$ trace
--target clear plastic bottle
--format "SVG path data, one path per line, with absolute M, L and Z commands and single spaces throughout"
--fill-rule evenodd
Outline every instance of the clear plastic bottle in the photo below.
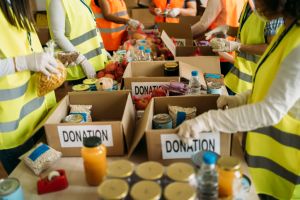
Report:
M 200 94 L 201 90 L 201 85 L 199 80 L 198 71 L 192 71 L 191 74 L 191 78 L 189 82 L 189 92 L 191 95 Z
M 151 50 L 152 49 L 148 48 L 145 50 L 145 61 L 152 61 Z
M 216 162 L 217 158 L 215 154 L 211 152 L 205 152 L 203 155 L 203 161 L 200 170 L 199 170 L 197 175 L 198 189 L 198 195 L 199 199 L 208 200 L 217 200 L 218 198 L 218 174 L 216 168 Z
M 145 50 L 144 46 L 140 46 L 138 47 L 137 56 L 138 60 L 141 61 L 145 60 L 145 55 L 144 50 Z

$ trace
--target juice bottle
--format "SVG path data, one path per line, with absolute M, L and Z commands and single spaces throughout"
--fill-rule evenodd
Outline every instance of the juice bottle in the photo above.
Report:
M 86 180 L 89 185 L 93 186 L 97 186 L 101 183 L 103 179 L 106 174 L 107 163 L 106 158 L 106 148 L 102 143 L 101 139 L 98 137 L 94 136 L 92 137 L 84 138 L 83 141 L 83 146 L 81 150 L 81 155 L 83 159 L 83 161 L 85 173 Z

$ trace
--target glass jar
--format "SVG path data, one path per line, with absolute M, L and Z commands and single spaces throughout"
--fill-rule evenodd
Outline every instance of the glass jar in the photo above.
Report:
M 83 84 L 80 84 L 72 86 L 72 90 L 76 92 L 87 91 L 89 91 L 90 87 L 87 85 Z
M 84 84 L 89 86 L 89 90 L 92 91 L 97 91 L 96 85 L 97 79 L 95 78 L 91 78 L 93 79 L 87 79 L 83 80 L 83 84 Z
M 164 171 L 164 170 L 163 166 L 159 163 L 158 162 L 148 161 L 149 162 L 145 162 L 137 166 L 136 170 L 136 174 L 138 179 L 143 180 L 156 181 L 157 183 L 161 184 L 161 179 L 163 175 Z
M 167 62 L 169 63 L 165 63 L 164 66 L 164 76 L 179 76 L 179 67 L 178 63 L 174 62 Z
M 131 177 L 133 173 L 134 169 L 134 164 L 131 162 L 127 160 L 117 160 L 119 161 L 115 161 L 110 164 L 107 170 L 107 177 L 110 178 L 115 178 L 122 179 L 126 181 L 130 184 L 131 182 Z
M 84 168 L 86 180 L 89 185 L 93 186 L 97 186 L 101 183 L 104 178 L 106 174 L 107 165 L 106 156 L 106 148 L 102 143 L 101 139 L 96 136 L 91 137 L 83 138 L 83 146 L 81 150 L 81 155 L 83 159 Z
M 168 184 L 175 181 L 179 182 L 183 182 L 190 183 L 194 181 L 195 181 L 195 171 L 193 167 L 189 164 L 181 162 L 176 162 L 178 163 L 174 163 L 167 167 L 167 169 L 166 176 L 167 174 L 166 184 Z
M 164 198 L 167 200 L 195 200 L 196 198 L 196 189 L 191 186 L 187 183 L 177 182 L 176 182 L 169 184 L 165 189 L 164 194 Z
M 97 191 L 99 199 L 104 200 L 110 200 L 112 199 L 117 200 L 121 200 L 126 198 L 128 194 L 129 190 L 129 187 L 125 180 L 118 179 L 107 179 L 98 187 Z
M 218 167 L 219 179 L 219 196 L 223 198 L 224 197 L 228 197 L 233 196 L 234 193 L 233 188 L 234 183 L 237 179 L 241 179 L 242 177 L 240 160 L 239 159 L 235 157 L 224 156 L 219 159 L 217 163 Z
M 133 200 L 158 200 L 160 199 L 162 194 L 162 190 L 159 184 L 155 182 L 151 181 L 141 181 L 134 184 L 130 192 L 130 195 Z

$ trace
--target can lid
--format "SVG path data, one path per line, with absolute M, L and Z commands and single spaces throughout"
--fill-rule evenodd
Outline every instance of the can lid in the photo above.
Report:
M 180 162 L 172 164 L 167 168 L 167 176 L 171 179 L 175 181 L 179 181 L 188 182 L 191 176 L 195 174 L 194 168 L 190 165 L 186 163 Z
M 79 85 L 74 85 L 72 88 L 73 91 L 84 91 L 89 90 L 89 86 L 84 84 L 77 84 Z
M 181 199 L 188 200 L 192 200 L 196 198 L 196 190 L 191 186 L 187 183 L 176 182 L 169 184 L 165 189 L 164 193 L 164 197 L 168 200 L 183 200 Z
M 91 78 L 93 79 L 87 79 L 83 80 L 83 84 L 89 85 L 96 84 L 97 80 L 96 78 Z
M 141 181 L 135 184 L 134 184 L 131 190 L 130 195 L 133 199 L 140 199 L 155 200 L 159 200 L 161 196 L 162 191 L 160 186 L 158 183 L 151 181 Z
M 222 169 L 229 171 L 235 171 L 240 170 L 241 166 L 240 160 L 238 158 L 234 157 L 226 156 L 222 156 L 218 161 L 218 167 L 220 167 Z
M 71 115 L 67 115 L 63 120 L 64 123 L 80 123 L 84 121 L 84 119 L 82 115 L 80 114 L 69 114 Z
M 8 178 L 4 179 L 0 179 L 0 197 L 2 196 L 6 196 L 12 193 L 17 190 L 20 186 L 20 181 L 19 183 L 18 179 L 14 178 Z
M 147 180 L 156 180 L 161 178 L 162 177 L 164 168 L 163 167 L 160 163 L 151 161 L 147 161 L 149 162 L 145 162 L 139 165 L 136 170 L 136 174 L 141 178 Z
M 153 121 L 157 122 L 158 123 L 162 123 L 164 124 L 169 122 L 173 120 L 172 119 L 170 115 L 168 114 L 164 114 L 165 113 L 161 114 L 157 114 L 153 116 Z
M 110 164 L 107 170 L 107 176 L 110 177 L 119 178 L 123 178 L 131 176 L 133 172 L 134 168 L 134 164 L 131 162 L 127 160 L 117 160 L 119 161 L 115 161 Z
M 99 186 L 97 190 L 98 196 L 102 199 L 122 199 L 126 197 L 128 193 L 129 189 L 129 187 L 125 180 L 117 179 L 109 179 L 107 180 L 106 180 Z
M 178 63 L 174 62 L 169 62 L 164 64 L 165 68 L 174 68 L 178 67 Z
M 83 138 L 83 144 L 86 148 L 87 147 L 91 148 L 96 147 L 102 144 L 101 138 L 96 136 L 91 136 L 93 137 L 87 137 Z

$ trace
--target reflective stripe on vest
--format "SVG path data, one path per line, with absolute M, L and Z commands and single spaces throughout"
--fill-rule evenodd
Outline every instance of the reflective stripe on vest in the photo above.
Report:
M 179 23 L 179 18 L 164 17 L 160 16 L 155 16 L 155 22 L 157 23 L 161 22 L 174 23 Z M 160 8 L 163 12 L 167 7 L 167 0 L 152 0 L 156 8 Z M 183 8 L 184 6 L 184 0 L 171 0 L 170 3 L 169 8 Z
M 249 162 L 249 170 L 257 193 L 267 194 L 279 199 L 300 199 L 300 124 L 300 120 L 294 118 L 287 113 L 279 123 L 273 126 L 252 131 L 247 133 L 246 142 L 247 161 Z M 253 91 L 249 101 L 250 104 L 263 101 L 278 73 L 283 62 L 292 51 L 300 46 L 300 27 L 294 25 L 290 30 L 288 27 L 286 35 L 283 26 L 274 38 L 265 53 L 262 57 L 256 71 L 254 79 Z M 284 37 L 280 39 L 282 34 Z
M 0 102 L 3 101 L 7 101 L 12 100 L 16 98 L 20 97 L 24 95 L 28 87 L 29 80 L 28 82 L 27 80 L 27 82 L 19 87 L 10 89 L 4 89 L 0 90 Z
M 121 26 L 117 28 L 99 28 L 98 30 L 102 33 L 114 33 L 122 31 L 125 31 L 127 27 L 127 25 L 122 25 L 124 26 Z
M 122 11 L 113 13 L 112 14 L 118 17 L 121 17 L 128 16 L 128 12 L 126 11 Z M 104 19 L 104 17 L 102 13 L 95 13 L 96 20 L 98 18 Z

